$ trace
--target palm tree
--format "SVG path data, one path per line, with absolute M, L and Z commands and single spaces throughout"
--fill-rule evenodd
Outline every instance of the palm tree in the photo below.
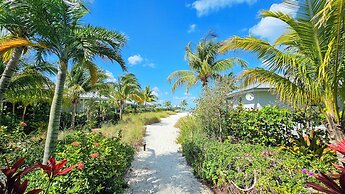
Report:
M 16 103 L 20 103 L 24 106 L 23 111 L 22 120 L 24 120 L 26 111 L 28 106 L 31 105 L 37 104 L 37 103 L 51 100 L 53 83 L 51 81 L 48 76 L 54 75 L 56 70 L 52 65 L 47 63 L 33 64 L 26 63 L 25 61 L 20 61 L 17 67 L 16 71 L 12 77 L 8 85 L 8 88 L 5 93 L 5 100 L 11 103 L 13 107 L 13 111 L 14 113 Z M 0 75 L 5 68 L 3 63 L 0 63 Z
M 120 77 L 117 83 L 114 84 L 114 89 L 113 96 L 116 102 L 119 107 L 120 115 L 120 119 L 122 119 L 123 111 L 123 109 L 125 105 L 128 100 L 137 100 L 141 99 L 140 96 L 140 85 L 137 79 L 134 74 L 130 73 L 129 73 Z
M 179 70 L 172 73 L 167 78 L 170 83 L 175 80 L 172 86 L 172 91 L 175 91 L 179 86 L 186 85 L 186 92 L 191 87 L 195 85 L 200 81 L 203 87 L 207 87 L 210 80 L 219 77 L 221 72 L 228 70 L 235 64 L 239 64 L 243 67 L 246 67 L 246 62 L 241 59 L 237 58 L 232 58 L 217 60 L 218 55 L 218 51 L 221 45 L 220 43 L 216 42 L 212 39 L 208 40 L 205 38 L 200 41 L 196 48 L 194 53 L 191 47 L 191 42 L 186 47 L 186 52 L 185 57 L 189 64 L 190 70 Z
M 154 91 L 149 87 L 151 86 L 146 86 L 144 90 L 141 91 L 141 98 L 142 98 L 141 100 L 143 103 L 146 108 L 147 103 L 154 102 L 159 98 L 153 93 Z
M 307 106 L 319 106 L 319 109 L 327 116 L 329 137 L 332 143 L 336 143 L 344 138 L 345 114 L 344 115 L 345 101 L 345 95 L 344 84 L 345 79 L 344 52 L 345 46 L 344 42 L 345 18 L 345 0 L 305 0 L 301 1 L 287 0 L 284 4 L 291 9 L 299 10 L 295 18 L 281 12 L 264 11 L 260 14 L 264 17 L 271 17 L 280 20 L 288 25 L 286 32 L 277 39 L 273 45 L 266 41 L 253 37 L 242 38 L 238 37 L 234 37 L 224 42 L 224 46 L 221 49 L 222 52 L 238 49 L 246 50 L 257 54 L 259 59 L 263 60 L 263 64 L 267 65 L 267 69 L 259 68 L 245 70 L 242 76 L 245 85 L 256 83 L 268 83 L 274 86 L 281 99 L 291 104 L 296 107 Z M 339 110 L 341 106 L 343 110 Z
M 48 49 L 38 49 L 38 59 L 43 59 L 43 55 L 52 54 L 58 57 L 59 64 L 56 85 L 50 113 L 43 163 L 46 163 L 48 159 L 52 154 L 55 147 L 60 121 L 62 103 L 64 87 L 69 63 L 73 61 L 75 63 L 86 63 L 92 70 L 96 65 L 92 63 L 95 56 L 100 56 L 118 62 L 124 71 L 126 68 L 120 53 L 120 48 L 125 44 L 126 40 L 125 36 L 120 33 L 110 31 L 100 27 L 86 26 L 81 24 L 81 18 L 89 12 L 80 1 L 69 0 L 45 0 L 40 6 L 44 7 L 41 13 L 45 17 L 35 18 L 39 21 L 38 29 L 40 40 Z
M 182 100 L 180 105 L 183 111 L 184 109 L 185 111 L 185 109 L 188 105 L 187 101 L 186 100 Z
M 85 64 L 77 64 L 72 67 L 71 71 L 67 75 L 66 84 L 66 95 L 72 105 L 72 112 L 71 129 L 75 129 L 76 114 L 77 108 L 80 101 L 80 96 L 92 92 L 97 92 L 97 90 L 104 88 L 110 88 L 109 85 L 105 81 L 106 77 L 104 72 L 93 69 L 88 68 Z
M 41 1 L 37 0 L 17 0 L 15 1 L 1 1 L 0 6 L 0 30 L 7 32 L 7 35 L 3 41 L 1 41 L 1 52 L 2 56 L 7 51 L 7 56 L 4 62 L 7 63 L 6 67 L 3 72 L 0 79 L 0 101 L 2 101 L 4 97 L 6 89 L 11 79 L 14 74 L 20 59 L 23 53 L 27 48 L 29 46 L 35 46 L 35 44 L 29 39 L 33 39 L 36 33 L 36 20 L 33 19 L 33 17 L 41 17 L 34 14 L 40 12 L 39 9 L 44 8 L 41 6 Z
M 171 101 L 166 101 L 164 104 L 165 108 L 169 110 L 173 109 L 172 108 L 172 104 Z

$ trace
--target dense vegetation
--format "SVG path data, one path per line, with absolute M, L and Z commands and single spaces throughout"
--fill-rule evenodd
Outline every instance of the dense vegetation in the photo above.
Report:
M 196 116 L 187 117 L 180 120 L 177 125 L 181 130 L 178 141 L 182 146 L 183 153 L 189 164 L 193 167 L 195 175 L 203 179 L 216 189 L 227 191 L 230 193 L 241 193 L 241 190 L 247 190 L 253 193 L 310 193 L 305 185 L 305 181 L 314 182 L 313 175 L 322 172 L 333 170 L 331 163 L 337 161 L 333 152 L 328 151 L 319 134 L 308 139 L 305 137 L 292 136 L 290 131 L 281 130 L 277 130 L 277 127 L 282 124 L 280 120 L 269 120 L 271 116 L 278 117 L 285 114 L 293 114 L 287 110 L 277 111 L 278 108 L 265 107 L 262 111 L 254 110 L 250 111 L 246 110 L 235 110 L 237 115 L 243 116 L 261 114 L 257 120 L 233 120 L 229 117 L 225 122 L 227 126 L 241 126 L 240 130 L 234 132 L 235 128 L 224 128 L 230 131 L 221 143 L 217 138 L 210 138 L 204 127 L 204 123 Z M 268 120 L 263 122 L 265 127 L 249 127 L 254 122 L 260 122 L 263 118 Z M 273 121 L 275 125 L 266 126 Z M 290 123 L 291 116 L 287 119 Z M 271 112 L 268 115 L 264 112 Z M 307 144 L 308 140 L 312 144 Z M 266 133 L 270 133 L 269 137 Z

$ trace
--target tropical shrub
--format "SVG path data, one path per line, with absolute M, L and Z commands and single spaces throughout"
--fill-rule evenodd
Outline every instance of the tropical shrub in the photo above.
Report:
M 248 110 L 243 108 L 242 106 L 239 106 L 234 109 L 228 109 L 224 130 L 224 134 L 231 137 L 234 142 L 244 141 L 248 143 L 257 144 L 277 146 L 278 145 L 291 145 L 292 142 L 296 142 L 296 139 L 302 138 L 304 137 L 303 133 L 309 133 L 314 130 L 315 127 L 320 125 L 322 120 L 322 115 L 314 113 L 315 122 L 310 122 L 308 117 L 299 111 L 294 111 L 284 108 L 280 108 L 276 106 L 272 107 L 268 106 L 262 108 L 261 110 L 255 109 Z M 320 139 L 320 143 L 327 142 L 327 136 L 325 131 L 318 131 L 315 138 Z
M 308 158 L 302 158 L 280 148 L 257 144 L 249 144 L 242 141 L 238 144 L 233 144 L 231 140 L 225 140 L 223 143 L 216 140 L 210 140 L 200 129 L 196 128 L 201 126 L 201 122 L 192 117 L 188 117 L 177 123 L 181 130 L 178 140 L 182 145 L 182 151 L 188 162 L 192 167 L 196 176 L 221 189 L 226 189 L 230 193 L 240 193 L 243 191 L 251 191 L 254 193 L 309 193 L 308 189 L 305 187 L 304 182 L 313 180 L 312 176 L 316 173 L 332 169 L 330 162 L 334 162 L 337 158 L 333 155 L 323 155 L 317 159 L 311 160 Z
M 25 134 L 22 128 L 18 126 L 17 128 L 10 130 L 4 127 L 0 127 L 0 156 L 1 154 L 0 162 L 0 166 L 5 166 L 7 165 L 4 160 L 4 158 L 11 162 L 15 161 L 19 158 L 24 157 L 26 160 L 26 164 L 31 165 L 41 161 L 41 156 L 43 152 L 44 146 L 44 140 L 40 136 L 36 136 L 32 134 Z
M 280 145 L 288 143 L 292 135 L 293 127 L 295 123 L 293 121 L 292 112 L 287 109 L 280 109 L 277 107 L 271 107 L 267 106 L 260 110 L 255 109 L 251 110 L 246 110 L 240 106 L 235 109 L 228 111 L 227 116 L 226 125 L 226 129 L 227 135 L 232 137 L 235 141 L 244 141 L 248 143 L 260 144 L 265 145 Z
M 8 163 L 6 168 L 1 169 L 2 172 L 5 176 L 6 177 L 4 182 L 0 182 L 0 193 L 9 194 L 24 194 L 24 193 L 27 189 L 28 184 L 28 180 L 23 180 L 25 181 L 21 182 L 21 178 L 27 174 L 31 172 L 36 168 L 39 166 L 35 165 L 32 166 L 28 167 L 27 167 L 21 171 L 18 171 L 21 167 L 24 164 L 25 160 L 24 158 L 21 158 L 17 161 L 11 166 Z M 27 194 L 35 194 L 39 193 L 43 190 L 41 189 L 37 189 L 27 192 Z
M 121 143 L 118 138 L 104 138 L 101 134 L 95 133 L 88 134 L 80 132 L 76 132 L 69 135 L 62 141 L 58 142 L 56 150 L 56 158 L 61 159 L 68 159 L 69 164 L 77 164 L 76 170 L 71 171 L 68 175 L 56 178 L 56 182 L 52 185 L 51 190 L 54 193 L 120 193 L 124 190 L 125 184 L 123 177 L 130 165 L 134 155 L 134 151 L 132 147 L 126 144 Z M 37 171 L 27 176 L 31 183 L 29 188 L 44 188 L 48 183 L 49 176 L 44 179 L 39 179 L 38 177 L 44 177 L 44 171 Z
M 223 77 L 216 80 L 213 87 L 204 88 L 201 98 L 196 101 L 198 105 L 195 113 L 198 118 L 202 123 L 202 127 L 209 137 L 217 138 L 221 141 L 225 139 L 227 135 L 226 130 L 225 122 L 227 117 L 228 105 L 227 98 L 228 100 L 228 95 L 234 88 L 234 79 L 231 75 L 226 77 Z
M 332 164 L 336 167 L 339 172 L 335 174 L 335 173 L 331 172 L 331 175 L 327 175 L 323 173 L 318 174 L 314 177 L 323 184 L 319 184 L 311 182 L 307 182 L 306 184 L 311 187 L 321 192 L 328 194 L 340 194 L 345 193 L 345 184 L 344 186 L 345 180 L 345 171 L 344 164 L 341 166 L 337 164 Z M 337 145 L 330 145 L 330 149 L 337 151 L 340 155 L 345 156 L 345 140 L 343 140 Z

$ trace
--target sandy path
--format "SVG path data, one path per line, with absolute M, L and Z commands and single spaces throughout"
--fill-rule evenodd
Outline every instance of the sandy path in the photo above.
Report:
M 179 146 L 175 142 L 178 135 L 178 129 L 173 127 L 177 120 L 187 114 L 182 113 L 165 118 L 159 123 L 147 126 L 147 130 L 145 140 L 147 147 L 146 151 L 140 151 L 133 162 L 127 178 L 129 186 L 127 194 L 148 193 L 175 194 L 182 194 L 186 193 L 195 194 L 200 193 L 204 194 L 208 193 L 212 193 L 205 187 L 193 176 L 191 168 L 187 165 L 184 157 L 178 152 Z

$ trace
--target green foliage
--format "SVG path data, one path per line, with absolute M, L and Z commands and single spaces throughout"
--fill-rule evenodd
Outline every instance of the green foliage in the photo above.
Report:
M 309 193 L 304 184 L 305 181 L 313 181 L 313 178 L 303 171 L 314 173 L 332 169 L 330 163 L 335 161 L 335 155 L 325 155 L 313 160 L 307 157 L 300 157 L 288 151 L 283 150 L 278 147 L 272 147 L 264 145 L 242 143 L 233 145 L 232 140 L 226 140 L 223 143 L 215 140 L 209 140 L 205 134 L 199 129 L 202 123 L 193 117 L 187 117 L 180 120 L 177 126 L 182 130 L 177 141 L 182 144 L 183 153 L 189 163 L 193 168 L 195 175 L 211 184 L 217 185 L 218 187 L 225 188 L 231 193 L 242 193 L 236 186 L 242 189 L 251 187 L 255 183 L 255 187 L 251 190 L 257 193 Z
M 307 161 L 312 161 L 321 157 L 331 156 L 335 154 L 331 153 L 330 154 L 330 150 L 325 142 L 327 142 L 324 138 L 325 136 L 320 131 L 312 130 L 310 132 L 305 134 L 305 135 L 300 132 L 298 132 L 298 136 L 297 137 L 295 136 L 287 146 L 282 146 L 282 148 L 287 150 L 291 152 L 293 154 L 299 157 L 303 158 Z
M 88 134 L 80 132 L 76 132 L 66 137 L 63 141 L 59 141 L 55 151 L 57 160 L 68 159 L 68 165 L 77 165 L 75 169 L 65 176 L 58 177 L 56 183 L 52 185 L 51 190 L 55 193 L 120 193 L 124 191 L 125 184 L 123 177 L 130 165 L 134 155 L 134 151 L 132 147 L 126 144 L 124 144 L 117 138 L 106 138 L 99 134 L 95 133 Z M 29 175 L 30 185 L 31 188 L 45 188 L 46 180 L 39 177 L 45 177 L 42 171 L 38 171 Z M 83 163 L 83 167 L 79 166 Z
M 208 87 L 204 89 L 202 93 L 201 98 L 197 100 L 197 105 L 196 114 L 198 118 L 202 123 L 202 127 L 207 133 L 209 137 L 216 138 L 220 140 L 224 140 L 227 135 L 225 130 L 225 126 L 227 114 L 228 107 L 229 105 L 227 101 L 229 93 L 235 88 L 234 83 L 234 77 L 230 74 L 229 76 L 225 76 L 220 78 L 216 80 L 213 87 Z
M 245 110 L 240 106 L 233 110 L 228 111 L 226 121 L 226 135 L 232 137 L 236 141 L 244 141 L 248 143 L 267 145 L 284 145 L 289 142 L 292 135 L 293 127 L 295 124 L 293 121 L 293 113 L 287 109 L 281 109 L 277 107 L 265 107 L 260 110 L 255 109 L 251 110 Z
M 0 127 L 0 156 L 1 154 L 0 162 L 0 166 L 5 166 L 5 157 L 8 161 L 13 162 L 22 157 L 26 158 L 26 164 L 33 164 L 41 161 L 41 156 L 43 152 L 44 146 L 44 141 L 41 137 L 30 134 L 29 135 L 25 134 L 20 126 L 11 130 L 5 127 Z

